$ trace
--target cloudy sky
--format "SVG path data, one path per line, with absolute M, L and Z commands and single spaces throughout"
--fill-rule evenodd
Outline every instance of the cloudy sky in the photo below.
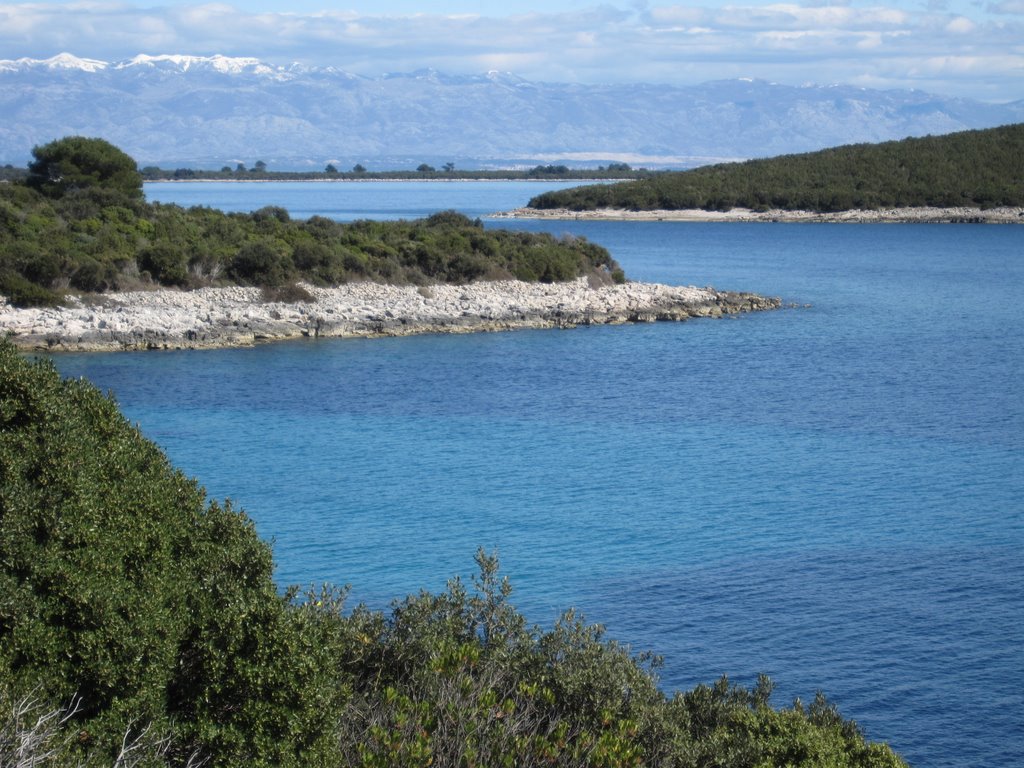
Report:
M 805 2 L 750 0 L 698 0 L 680 5 L 661 0 L 530 0 L 526 2 L 387 0 L 258 0 L 206 3 L 183 0 L 93 0 L 10 3 L 0 0 L 0 59 L 45 58 L 63 52 L 113 62 L 139 53 L 250 56 L 278 65 L 293 61 L 337 67 L 367 76 L 431 67 L 450 74 L 506 70 L 532 80 L 594 83 L 635 82 L 690 84 L 721 78 L 756 77 L 788 84 L 839 82 L 878 88 L 913 88 L 992 101 L 1024 100 L 1024 0 L 809 0 Z

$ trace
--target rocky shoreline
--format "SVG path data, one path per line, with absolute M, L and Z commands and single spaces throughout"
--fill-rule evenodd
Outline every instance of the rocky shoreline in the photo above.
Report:
M 854 210 L 831 213 L 820 213 L 802 210 L 780 210 L 756 211 L 744 208 L 735 208 L 729 211 L 707 211 L 698 209 L 676 210 L 653 210 L 601 209 L 589 211 L 574 211 L 567 209 L 543 209 L 521 208 L 494 214 L 494 218 L 518 218 L 572 220 L 732 222 L 767 222 L 842 223 L 983 223 L 1024 224 L 1024 208 L 1006 207 L 987 209 L 960 207 L 942 208 L 926 207 Z
M 374 337 L 437 333 L 454 333 L 539 328 L 563 328 L 599 324 L 685 320 L 692 317 L 719 317 L 736 313 L 779 308 L 780 300 L 747 293 L 643 283 L 591 286 L 585 278 L 567 283 L 541 284 L 513 281 L 423 287 L 357 283 L 331 288 L 304 287 L 313 301 L 267 301 L 261 289 L 241 287 L 206 288 L 193 291 L 160 290 L 114 293 L 83 299 L 70 298 L 67 307 L 18 309 L 0 299 L 0 331 L 22 350 L 98 351 L 232 347 L 302 337 Z

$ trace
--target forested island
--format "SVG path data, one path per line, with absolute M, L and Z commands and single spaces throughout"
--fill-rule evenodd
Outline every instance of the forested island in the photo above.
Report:
M 164 286 L 191 288 L 229 284 L 279 288 L 299 280 L 318 286 L 366 280 L 399 284 L 467 283 L 476 280 L 564 281 L 584 276 L 622 283 L 624 274 L 605 249 L 580 238 L 555 238 L 549 235 L 484 229 L 482 223 L 453 212 L 441 212 L 421 221 L 338 223 L 323 217 L 292 221 L 286 209 L 270 206 L 248 214 L 146 203 L 135 160 L 103 140 L 70 137 L 36 148 L 25 181 L 0 184 L 0 293 L 16 306 L 59 304 L 66 290 L 97 292 Z
M 628 211 L 697 211 L 720 212 L 745 209 L 755 213 L 773 211 L 803 211 L 822 214 L 885 209 L 970 209 L 983 211 L 999 207 L 1018 208 L 1024 205 L 1024 123 L 1004 127 L 874 144 L 858 144 L 802 154 L 701 167 L 690 171 L 662 173 L 642 180 L 605 185 L 594 185 L 541 194 L 529 201 L 528 210 L 581 212 L 605 209 Z
M 121 415 L 114 401 L 83 380 L 62 380 L 49 361 L 28 362 L 7 342 L 0 341 L 0 760 L 3 766 L 213 766 L 217 768 L 340 766 L 538 766 L 856 766 L 883 768 L 906 765 L 886 746 L 870 742 L 820 694 L 807 705 L 770 706 L 771 682 L 763 677 L 750 689 L 722 680 L 668 696 L 658 688 L 656 657 L 634 653 L 570 612 L 547 630 L 531 625 L 513 606 L 511 585 L 499 574 L 497 557 L 478 552 L 478 574 L 470 585 L 454 579 L 443 593 L 410 595 L 385 612 L 346 604 L 344 588 L 282 589 L 273 580 L 273 554 L 243 512 L 212 500 Z

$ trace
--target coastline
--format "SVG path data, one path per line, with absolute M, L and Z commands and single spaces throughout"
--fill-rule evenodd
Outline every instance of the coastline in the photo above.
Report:
M 1006 207 L 987 209 L 960 207 L 942 208 L 926 207 L 852 210 L 831 213 L 820 213 L 803 210 L 779 210 L 756 211 L 744 208 L 735 208 L 729 211 L 707 211 L 699 209 L 638 211 L 623 209 L 600 209 L 588 211 L 574 211 L 567 209 L 542 209 L 521 208 L 493 214 L 490 218 L 507 218 L 573 220 L 646 221 L 811 223 L 983 223 L 1024 224 L 1024 208 Z
M 569 328 L 586 325 L 685 320 L 692 317 L 715 318 L 742 312 L 769 310 L 782 306 L 779 299 L 748 293 L 644 283 L 592 286 L 583 278 L 571 282 L 547 284 L 512 281 L 419 287 L 357 282 L 330 289 L 304 285 L 315 301 L 289 303 L 264 300 L 262 289 L 242 287 L 206 288 L 193 291 L 161 290 L 112 293 L 70 301 L 67 307 L 17 309 L 0 297 L 0 334 L 7 334 L 15 346 L 26 351 L 108 351 L 158 349 L 193 349 L 249 346 L 262 342 L 309 337 L 378 337 L 438 333 L 460 333 L 539 328 Z
M 396 183 L 400 182 L 433 183 L 437 182 L 446 183 L 477 183 L 496 182 L 501 183 L 522 182 L 541 183 L 564 182 L 587 184 L 611 181 L 631 181 L 636 179 L 581 178 L 564 179 L 554 178 L 512 178 L 500 177 L 496 178 L 480 177 L 450 178 L 430 178 L 410 177 L 408 178 L 307 178 L 285 179 L 263 178 L 258 179 L 236 178 L 190 178 L 144 179 L 142 184 L 170 184 L 193 183 L 227 184 L 296 183 L 358 184 L 367 183 Z

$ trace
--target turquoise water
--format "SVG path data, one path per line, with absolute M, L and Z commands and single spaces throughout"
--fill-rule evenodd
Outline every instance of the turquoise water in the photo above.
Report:
M 620 640 L 665 655 L 662 683 L 669 690 L 729 676 L 748 685 L 763 671 L 775 678 L 777 704 L 823 690 L 874 739 L 885 740 L 918 766 L 1017 766 L 1024 757 L 1024 395 L 1023 228 L 989 226 L 832 225 L 513 222 L 509 226 L 582 234 L 609 247 L 632 278 L 756 290 L 812 306 L 727 320 L 554 331 L 371 340 L 310 340 L 241 350 L 58 356 L 59 368 L 113 390 L 127 415 L 216 497 L 231 496 L 274 544 L 281 583 L 350 582 L 355 598 L 378 606 L 422 587 L 438 591 L 452 574 L 469 575 L 477 546 L 498 550 L 521 609 L 539 623 L 574 605 Z

